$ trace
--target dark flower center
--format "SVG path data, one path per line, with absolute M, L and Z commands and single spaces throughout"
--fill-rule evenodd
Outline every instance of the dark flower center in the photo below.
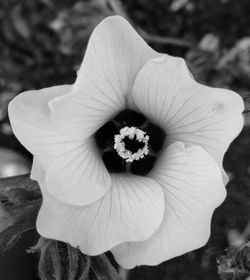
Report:
M 101 127 L 96 133 L 94 137 L 97 145 L 101 153 L 105 165 L 108 171 L 113 173 L 128 172 L 138 175 L 146 175 L 151 171 L 155 163 L 158 154 L 162 148 L 165 140 L 166 134 L 160 127 L 148 121 L 144 115 L 129 109 L 125 109 Z M 124 134 L 124 128 L 125 129 L 136 133 L 128 135 Z M 115 137 L 119 138 L 118 145 Z M 125 157 L 128 153 L 128 158 Z
M 145 146 L 145 144 L 136 140 L 135 138 L 131 139 L 127 137 L 126 136 L 124 140 L 123 140 L 125 144 L 125 148 L 133 153 L 136 153 L 137 151 Z

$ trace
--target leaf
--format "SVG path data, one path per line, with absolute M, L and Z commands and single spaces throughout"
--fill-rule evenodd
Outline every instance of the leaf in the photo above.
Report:
M 34 191 L 38 193 L 40 193 L 40 189 L 38 184 L 37 182 L 30 179 L 30 175 L 28 174 L 24 174 L 26 175 L 21 175 L 17 176 L 2 178 L 0 180 L 0 195 L 5 193 L 7 194 L 9 190 L 14 189 L 21 189 L 27 191 Z
M 37 183 L 29 178 L 29 175 L 22 175 L 20 176 L 12 177 L 0 179 L 0 255 L 3 255 L 6 251 L 12 247 L 21 235 L 23 233 L 34 228 L 36 222 L 37 214 L 40 208 L 42 199 L 41 198 L 41 194 Z
M 31 31 L 28 24 L 23 16 L 22 17 L 21 10 L 21 6 L 19 5 L 17 5 L 13 10 L 11 15 L 13 20 L 14 27 L 17 32 L 20 36 L 26 38 L 24 39 L 29 39 L 31 35 Z
M 75 248 L 66 243 L 60 241 L 48 239 L 41 237 L 39 240 L 37 245 L 32 248 L 29 252 L 35 253 L 36 252 L 40 253 L 40 257 L 38 269 L 41 280 L 61 279 L 74 280 L 85 280 L 89 279 L 94 280 L 121 280 L 121 278 L 118 274 L 116 270 L 111 264 L 108 258 L 104 254 L 97 256 L 89 256 L 82 254 L 78 248 Z
M 95 275 L 98 280 L 121 280 L 121 278 L 116 271 L 114 267 L 113 267 L 105 254 L 102 254 L 102 255 L 91 257 L 91 268 L 93 271 Z
M 218 272 L 222 280 L 244 280 L 250 277 L 250 241 L 239 248 L 235 247 L 231 247 L 226 250 L 226 255 L 221 256 L 218 260 L 219 265 L 218 268 Z

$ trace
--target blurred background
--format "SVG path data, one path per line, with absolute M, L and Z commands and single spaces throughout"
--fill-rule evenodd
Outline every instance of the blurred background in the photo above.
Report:
M 250 122 L 249 114 L 250 82 L 250 0 L 156 0 L 152 1 L 138 0 L 124 0 L 120 2 L 112 0 L 0 0 L 0 177 L 28 173 L 31 165 L 31 156 L 21 145 L 13 135 L 8 119 L 7 108 L 9 101 L 21 91 L 33 89 L 38 89 L 55 85 L 73 83 L 76 76 L 76 71 L 81 63 L 90 34 L 94 27 L 106 16 L 116 14 L 126 17 L 144 39 L 156 50 L 185 58 L 192 73 L 199 82 L 208 85 L 233 89 L 243 97 L 246 105 L 245 115 L 245 126 L 241 134 L 232 144 L 225 158 L 224 165 L 230 177 L 227 200 L 216 210 L 213 220 L 211 237 L 207 245 L 203 248 L 174 259 L 155 267 L 145 267 L 137 268 L 130 272 L 129 279 L 172 280 L 214 280 L 219 279 L 216 260 L 228 246 L 234 245 L 239 246 L 247 241 L 250 236 Z M 36 279 L 36 256 L 25 255 L 25 249 L 37 240 L 36 232 L 28 232 L 9 253 L 5 259 L 0 261 L 0 280 L 23 280 Z

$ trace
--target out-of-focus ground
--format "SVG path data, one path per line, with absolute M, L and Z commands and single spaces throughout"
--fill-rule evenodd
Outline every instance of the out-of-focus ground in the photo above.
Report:
M 24 90 L 35 89 L 74 82 L 75 72 L 81 62 L 90 33 L 98 22 L 106 16 L 119 13 L 127 17 L 149 44 L 158 51 L 185 57 L 190 68 L 196 79 L 205 84 L 233 89 L 243 96 L 245 100 L 249 99 L 250 91 L 250 0 L 156 0 L 152 1 L 134 0 L 124 0 L 120 6 L 113 0 L 0 0 L 0 177 L 22 173 L 29 171 L 32 157 L 18 142 L 12 134 L 7 115 L 7 104 L 15 95 Z M 213 220 L 211 237 L 207 245 L 203 248 L 174 259 L 155 267 L 143 267 L 135 269 L 130 273 L 130 279 L 144 280 L 211 280 L 218 279 L 216 258 L 230 245 L 241 245 L 250 238 L 250 127 L 249 114 L 245 114 L 246 118 L 246 125 L 240 136 L 234 141 L 225 157 L 224 165 L 231 179 L 227 187 L 228 195 L 224 203 L 216 210 Z M 0 260 L 0 280 L 35 279 L 34 258 L 30 257 L 21 267 L 20 260 L 24 251 L 23 245 L 27 241 L 20 239 L 17 251 L 15 247 L 9 256 L 9 264 Z M 33 241 L 34 235 L 27 237 L 30 242 L 27 246 Z M 246 101 L 246 110 L 250 109 Z

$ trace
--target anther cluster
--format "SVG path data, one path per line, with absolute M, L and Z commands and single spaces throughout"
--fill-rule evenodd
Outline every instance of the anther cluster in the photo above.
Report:
M 149 121 L 144 115 L 133 110 L 125 109 L 101 127 L 95 134 L 95 141 L 100 151 L 104 163 L 108 171 L 112 173 L 130 172 L 136 175 L 146 175 L 151 171 L 157 159 L 157 155 L 162 149 L 166 135 L 164 131 L 158 126 Z

